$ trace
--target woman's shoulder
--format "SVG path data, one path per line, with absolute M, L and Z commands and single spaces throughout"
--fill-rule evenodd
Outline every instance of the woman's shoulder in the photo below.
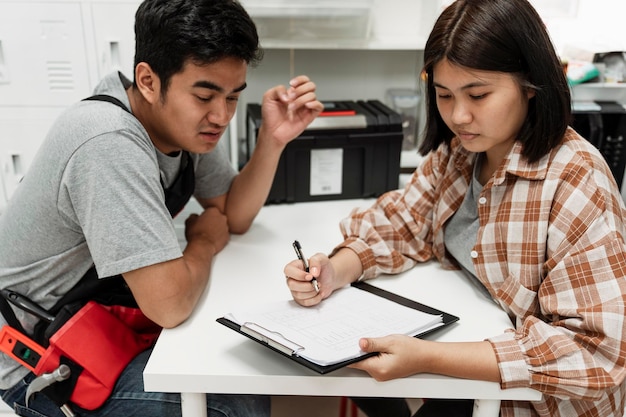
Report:
M 562 141 L 558 147 L 554 150 L 552 159 L 562 161 L 570 161 L 570 163 L 589 164 L 591 168 L 608 168 L 607 161 L 596 146 L 590 142 L 572 128 L 568 127 Z
M 566 132 L 560 145 L 551 152 L 549 166 L 552 173 L 561 177 L 568 176 L 571 178 L 580 178 L 584 176 L 593 177 L 595 183 L 603 188 L 613 189 L 615 181 L 612 173 L 607 161 L 598 148 L 578 133 L 573 128 L 569 127 Z

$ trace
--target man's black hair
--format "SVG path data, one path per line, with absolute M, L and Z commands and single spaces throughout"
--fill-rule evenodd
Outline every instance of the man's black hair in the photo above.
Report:
M 146 62 L 161 80 L 161 93 L 165 94 L 172 76 L 181 71 L 188 60 L 199 65 L 210 64 L 227 57 L 240 59 L 253 66 L 261 60 L 262 54 L 255 24 L 240 3 L 235 0 L 145 0 L 139 7 L 135 16 L 135 67 L 141 62 Z

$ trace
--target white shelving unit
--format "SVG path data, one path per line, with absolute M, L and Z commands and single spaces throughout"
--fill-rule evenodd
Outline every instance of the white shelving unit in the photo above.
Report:
M 134 55 L 134 14 L 141 0 L 0 0 L 0 165 L 4 192 L 0 194 L 0 211 L 6 197 L 10 196 L 30 164 L 35 153 L 53 121 L 67 106 L 89 95 L 100 78 L 112 71 L 120 70 L 131 78 Z M 418 1 L 408 0 L 349 0 L 339 3 L 329 0 L 317 1 L 313 9 L 304 1 L 299 10 L 284 8 L 287 13 L 281 17 L 276 5 L 292 4 L 299 5 L 297 1 L 263 0 L 244 0 L 262 32 L 262 22 L 269 17 L 289 25 L 297 17 L 305 28 L 323 27 L 327 33 L 334 27 L 334 40 L 315 38 L 304 41 L 302 37 L 285 41 L 268 36 L 260 41 L 267 54 L 260 66 L 249 71 L 248 88 L 240 101 L 238 114 L 231 130 L 245 136 L 245 107 L 248 102 L 260 102 L 264 92 L 273 85 L 286 83 L 292 75 L 303 73 L 310 75 L 318 85 L 318 96 L 324 100 L 382 99 L 389 87 L 417 88 L 416 71 L 421 65 L 420 50 L 439 10 L 439 0 Z

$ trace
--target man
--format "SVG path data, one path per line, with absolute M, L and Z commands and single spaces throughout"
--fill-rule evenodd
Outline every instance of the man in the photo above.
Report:
M 191 314 L 208 281 L 212 259 L 226 244 L 230 233 L 244 233 L 266 200 L 280 155 L 287 143 L 299 135 L 324 107 L 316 98 L 314 84 L 305 75 L 292 79 L 288 88 L 279 85 L 267 91 L 263 98 L 263 120 L 254 154 L 238 175 L 230 166 L 224 151 L 216 146 L 234 114 L 240 94 L 245 89 L 247 67 L 261 59 L 256 27 L 244 9 L 234 0 L 145 0 L 138 8 L 135 25 L 136 45 L 134 82 L 117 73 L 105 77 L 95 89 L 95 97 L 71 106 L 55 123 L 0 220 L 0 288 L 10 288 L 48 309 L 93 270 L 99 279 L 121 275 L 142 313 L 158 325 L 167 328 L 179 325 Z M 180 414 L 179 395 L 143 392 L 142 374 L 150 349 L 136 357 L 123 371 L 109 399 L 96 411 L 78 410 L 82 416 L 170 416 Z M 34 375 L 3 354 L 0 358 L 0 394 L 20 414 L 62 415 L 58 407 L 42 395 L 31 396 L 26 409 L 24 399 L 27 387 Z M 269 416 L 268 397 L 208 395 L 207 409 L 229 416 Z M 171 221 L 192 193 L 205 210 L 185 220 L 187 247 L 181 252 Z M 16 316 L 27 331 L 32 331 L 37 319 L 17 309 Z

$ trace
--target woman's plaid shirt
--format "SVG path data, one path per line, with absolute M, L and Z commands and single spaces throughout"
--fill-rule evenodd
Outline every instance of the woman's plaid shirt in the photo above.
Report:
M 536 163 L 530 164 L 521 155 L 521 145 L 516 143 L 505 160 L 484 188 L 478 200 L 480 225 L 476 243 L 468 245 L 478 278 L 515 323 L 515 329 L 489 339 L 497 355 L 503 388 L 530 387 L 546 394 L 540 402 L 502 401 L 501 416 L 510 416 L 622 416 L 625 405 L 626 348 L 625 305 L 626 284 L 625 209 L 620 193 L 607 164 L 595 147 L 569 128 L 560 146 Z M 346 240 L 338 247 L 350 247 L 359 255 L 364 269 L 363 279 L 368 279 L 383 273 L 399 273 L 434 257 L 446 268 L 457 268 L 456 263 L 445 251 L 443 227 L 462 203 L 469 183 L 476 154 L 468 153 L 455 138 L 450 147 L 444 145 L 427 156 L 404 189 L 385 193 L 370 209 L 356 209 L 340 225 Z

